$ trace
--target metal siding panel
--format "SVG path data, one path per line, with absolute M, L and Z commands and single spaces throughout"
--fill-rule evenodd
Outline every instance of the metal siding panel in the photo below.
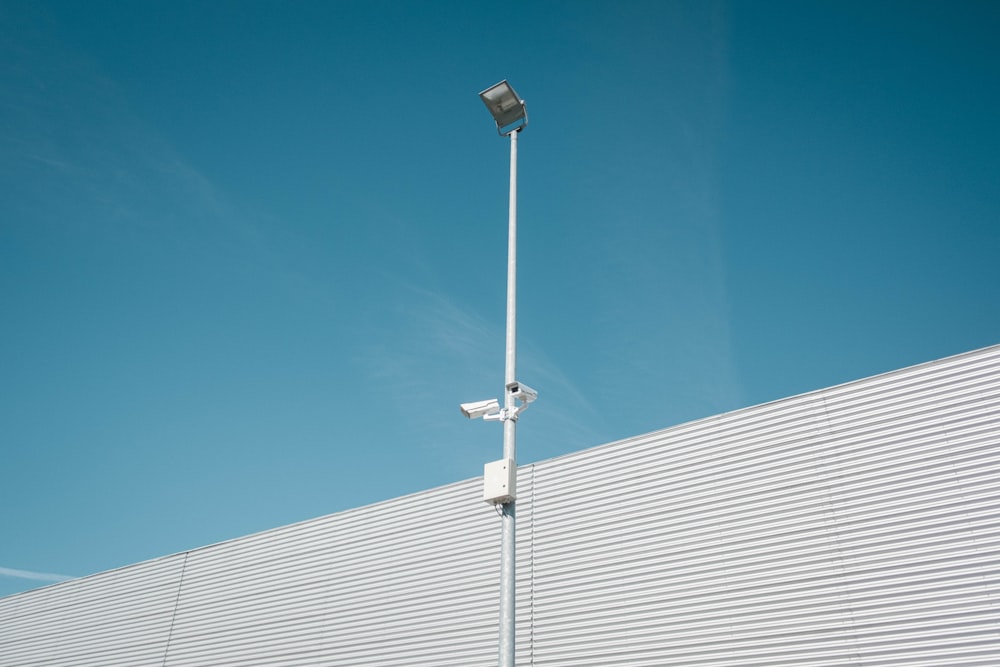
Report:
M 0 600 L 0 664 L 4 667 L 114 665 L 356 665 L 425 665 L 465 667 L 494 664 L 497 650 L 497 599 L 499 592 L 499 522 L 492 509 L 481 501 L 481 480 L 470 481 L 290 526 Z M 518 631 L 530 637 L 530 592 L 531 482 L 530 467 L 519 475 L 519 541 Z M 518 651 L 530 658 L 530 644 Z
M 499 572 L 499 527 L 491 509 L 479 500 L 479 480 L 452 486 L 232 542 L 191 555 L 166 666 L 210 664 L 490 665 L 496 654 L 495 604 Z
M 1000 572 L 1000 532 L 996 521 L 1000 460 L 1000 348 L 989 349 L 701 421 L 543 463 L 535 466 L 535 665 L 952 665 L 1000 664 L 995 588 Z
M 1000 664 L 996 583 L 1000 580 L 1000 350 L 998 346 L 840 386 L 742 410 L 520 468 L 518 510 L 517 663 L 521 665 L 759 665 L 971 666 Z M 0 667 L 129 665 L 381 665 L 473 667 L 496 664 L 500 523 L 480 497 L 480 480 L 471 480 L 0 600 Z
M 36 665 L 48 667 L 104 667 L 108 665 L 141 667 L 161 663 L 167 644 L 173 603 L 175 599 L 182 558 L 173 556 L 16 595 L 0 601 L 0 667 L 27 667 Z

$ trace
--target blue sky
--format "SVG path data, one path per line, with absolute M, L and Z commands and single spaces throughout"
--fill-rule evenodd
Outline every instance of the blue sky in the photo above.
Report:
M 21 2 L 0 2 L 0 596 L 477 476 L 502 451 L 499 425 L 464 420 L 457 403 L 500 395 L 503 381 L 508 151 L 476 93 L 506 77 L 527 101 L 531 123 L 519 139 L 519 377 L 541 393 L 518 425 L 518 456 L 524 463 L 1000 342 L 1000 85 L 1000 11 L 995 3 L 543 2 L 508 5 L 473 2 Z

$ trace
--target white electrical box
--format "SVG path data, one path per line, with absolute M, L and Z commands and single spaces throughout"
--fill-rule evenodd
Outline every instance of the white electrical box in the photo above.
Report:
M 501 459 L 484 465 L 484 484 L 483 501 L 492 504 L 503 504 L 516 500 L 516 467 L 512 459 Z

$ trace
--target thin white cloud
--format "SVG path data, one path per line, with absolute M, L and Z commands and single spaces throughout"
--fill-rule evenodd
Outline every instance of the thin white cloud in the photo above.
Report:
M 0 576 L 14 578 L 48 582 L 60 582 L 69 580 L 75 577 L 65 575 L 21 570 L 12 568 L 0 567 Z

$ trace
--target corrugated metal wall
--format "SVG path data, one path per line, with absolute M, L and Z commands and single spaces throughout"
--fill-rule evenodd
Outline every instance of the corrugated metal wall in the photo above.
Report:
M 519 470 L 518 535 L 518 665 L 825 665 L 1000 665 L 1000 352 L 999 346 L 649 434 L 529 466 Z M 495 665 L 500 520 L 479 500 L 480 480 L 469 481 L 0 600 L 0 666 L 164 665 Z
M 220 544 L 14 596 L 0 600 L 0 666 L 76 667 L 273 665 L 488 666 L 496 663 L 496 608 L 501 519 L 481 499 L 481 480 L 469 481 L 253 535 Z M 518 590 L 518 609 L 530 609 L 531 471 L 518 481 L 525 498 L 518 506 L 518 567 L 524 579 Z M 519 635 L 530 633 L 530 613 L 517 620 Z M 522 664 L 530 664 L 530 644 L 523 645 L 517 654 Z
M 534 652 L 537 665 L 994 665 L 1000 663 L 1000 349 L 990 349 L 705 420 L 535 465 Z

